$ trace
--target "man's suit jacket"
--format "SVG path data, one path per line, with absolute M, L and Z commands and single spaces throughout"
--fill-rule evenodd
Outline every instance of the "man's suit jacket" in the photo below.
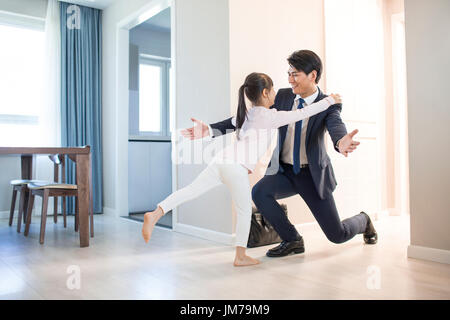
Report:
M 306 150 L 310 171 L 317 191 L 321 199 L 325 199 L 329 197 L 335 189 L 337 184 L 332 166 L 328 155 L 326 151 L 324 138 L 325 130 L 329 131 L 334 147 L 339 140 L 348 133 L 340 115 L 342 108 L 342 104 L 336 104 L 331 106 L 326 110 L 316 115 L 309 118 L 306 136 Z M 289 87 L 278 91 L 275 99 L 275 103 L 271 108 L 284 111 L 291 111 L 296 96 Z M 282 166 L 279 166 L 281 152 L 286 136 L 288 125 L 279 128 L 279 143 L 272 156 L 271 164 L 268 166 L 278 165 L 278 170 L 283 172 Z M 235 129 L 231 121 L 232 117 L 223 121 L 216 123 L 210 125 L 213 130 L 215 136 L 226 133 Z M 318 87 L 319 93 L 314 103 L 326 97 Z

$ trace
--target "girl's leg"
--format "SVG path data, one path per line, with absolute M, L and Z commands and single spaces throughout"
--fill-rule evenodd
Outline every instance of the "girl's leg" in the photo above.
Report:
M 248 175 L 248 170 L 239 164 L 233 165 L 229 164 L 227 165 L 219 165 L 219 169 L 223 183 L 226 184 L 230 191 L 237 215 L 236 228 L 236 254 L 234 262 L 234 266 L 246 266 L 258 264 L 259 261 L 246 255 L 245 251 L 247 246 L 251 222 L 251 190 Z
M 218 170 L 215 164 L 213 163 L 206 167 L 193 182 L 187 186 L 169 195 L 166 199 L 159 203 L 157 209 L 151 212 L 147 212 L 144 216 L 144 222 L 142 230 L 142 235 L 145 241 L 148 242 L 154 227 L 158 220 L 166 213 L 181 204 L 197 197 L 209 190 L 222 183 L 219 176 Z

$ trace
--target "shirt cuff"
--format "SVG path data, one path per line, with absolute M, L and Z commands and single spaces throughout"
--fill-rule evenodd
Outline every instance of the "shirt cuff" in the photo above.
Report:
M 326 98 L 330 104 L 330 106 L 336 104 L 336 102 L 333 97 L 329 96 L 326 97 Z
M 209 124 L 208 127 L 209 135 L 206 137 L 204 138 L 208 141 L 212 140 L 213 136 L 213 132 L 211 127 Z
M 208 125 L 209 135 L 211 137 L 213 137 L 213 133 L 212 129 L 210 125 Z
M 338 150 L 339 150 L 338 146 L 340 141 L 342 140 L 342 138 L 338 140 L 335 145 L 335 149 Z

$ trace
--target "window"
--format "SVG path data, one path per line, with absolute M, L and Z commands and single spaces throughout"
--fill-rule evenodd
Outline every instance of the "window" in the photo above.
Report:
M 44 53 L 45 48 L 44 27 L 43 21 L 31 23 L 18 22 L 14 25 L 10 19 L 3 19 L 0 15 L 0 42 L 2 46 L 0 54 L 0 145 L 5 146 L 29 146 L 38 144 L 40 139 L 40 120 L 43 105 Z
M 140 86 L 139 97 L 139 132 L 161 132 L 161 96 L 162 90 L 161 85 L 162 71 L 163 67 L 144 63 L 140 64 L 139 73 L 140 78 L 139 82 Z
M 139 136 L 158 136 L 170 138 L 169 111 L 169 85 L 170 61 L 167 59 L 159 59 L 151 58 L 141 55 L 139 61 Z

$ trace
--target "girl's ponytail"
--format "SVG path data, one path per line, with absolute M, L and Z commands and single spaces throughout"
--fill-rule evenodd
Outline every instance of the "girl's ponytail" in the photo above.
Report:
M 247 109 L 245 101 L 246 96 L 253 104 L 259 103 L 264 89 L 271 90 L 273 86 L 273 83 L 270 77 L 263 73 L 257 73 L 255 72 L 248 75 L 245 80 L 243 85 L 240 87 L 239 92 L 238 105 L 236 117 L 236 131 L 237 139 L 239 139 L 239 132 L 242 127 L 247 116 Z
M 239 91 L 238 105 L 236 119 L 236 134 L 238 140 L 239 138 L 239 133 L 247 115 L 247 109 L 245 101 L 245 90 L 247 86 L 245 82 L 240 88 Z

